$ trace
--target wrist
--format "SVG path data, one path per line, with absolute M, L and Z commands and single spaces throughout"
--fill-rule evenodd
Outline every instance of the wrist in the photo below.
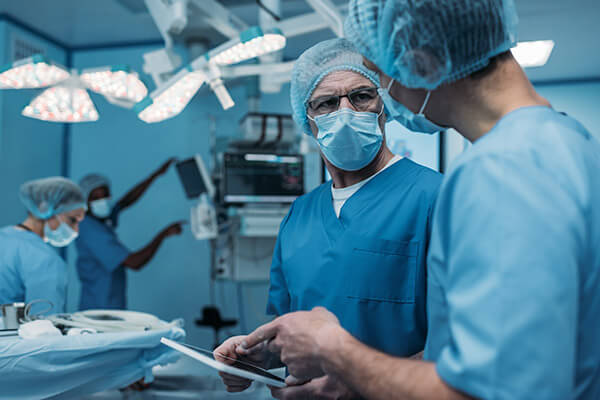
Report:
M 338 371 L 344 364 L 342 356 L 348 343 L 353 339 L 349 333 L 339 325 L 335 324 L 332 324 L 325 327 L 318 333 L 317 342 L 318 347 L 317 351 L 321 361 L 321 366 L 324 372 L 328 375 L 334 376 L 339 375 Z

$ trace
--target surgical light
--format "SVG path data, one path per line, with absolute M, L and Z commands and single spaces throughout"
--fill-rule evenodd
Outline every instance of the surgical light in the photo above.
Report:
M 56 84 L 69 78 L 69 72 L 62 67 L 49 61 L 42 55 L 38 54 L 28 58 L 22 59 L 0 69 L 0 83 L 11 88 L 19 89 L 24 88 L 40 88 Z
M 187 66 L 133 107 L 141 120 L 150 123 L 155 123 L 178 115 L 185 107 L 200 88 L 206 81 L 224 109 L 228 109 L 234 106 L 234 102 L 223 83 L 219 66 L 234 64 L 280 50 L 286 45 L 286 38 L 279 29 L 274 28 L 265 32 L 259 27 L 255 26 L 240 33 L 238 38 L 232 39 L 195 59 Z
M 147 89 L 143 82 L 139 79 L 138 74 L 127 66 L 113 66 L 109 67 L 105 67 L 83 70 L 80 77 L 87 87 L 91 90 L 112 99 L 129 101 L 135 103 L 141 101 L 148 93 Z
M 280 50 L 286 46 L 286 38 L 279 29 L 273 28 L 265 34 L 260 27 L 253 27 L 241 32 L 238 43 L 232 45 L 231 41 L 224 44 L 211 51 L 208 55 L 211 61 L 221 66 L 234 64 Z
M 45 121 L 60 122 L 78 122 L 95 121 L 99 118 L 98 113 L 93 103 L 84 87 L 82 87 L 77 76 L 73 76 L 63 83 L 47 89 L 38 96 L 27 106 L 22 110 L 22 115 L 33 118 Z
M 159 122 L 173 117 L 179 114 L 185 107 L 207 79 L 202 71 L 195 71 L 189 66 L 187 66 L 169 80 L 160 88 L 134 106 L 134 110 L 143 121 L 149 123 Z
M 516 47 L 511 49 L 512 54 L 520 65 L 525 68 L 530 67 L 538 67 L 546 64 L 553 50 L 555 43 L 551 40 L 543 40 L 539 41 L 519 42 Z

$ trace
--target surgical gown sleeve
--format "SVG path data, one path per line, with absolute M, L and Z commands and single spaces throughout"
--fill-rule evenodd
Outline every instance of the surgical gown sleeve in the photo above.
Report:
M 290 310 L 290 296 L 283 272 L 282 267 L 282 259 L 281 250 L 285 227 L 293 209 L 293 205 L 281 224 L 272 259 L 270 274 L 270 284 L 266 314 L 279 316 L 288 313 Z
M 25 302 L 30 302 L 39 299 L 43 299 L 51 301 L 53 305 L 52 313 L 61 313 L 65 311 L 65 307 L 68 275 L 67 266 L 63 260 L 56 254 L 51 251 L 43 251 L 28 246 L 26 255 L 21 254 L 21 261 L 19 264 L 19 271 L 25 290 Z M 37 312 L 38 306 L 31 311 Z M 46 308 L 40 305 L 39 308 Z
M 445 300 L 448 304 L 448 318 L 449 340 L 437 358 L 437 370 L 442 379 L 451 386 L 476 397 L 490 399 L 567 399 L 573 394 L 574 367 L 577 342 L 576 332 L 578 313 L 578 255 L 585 235 L 582 212 L 572 185 L 551 174 L 535 158 L 505 154 L 482 157 L 464 165 L 451 176 L 438 202 L 436 226 L 442 230 L 443 246 L 447 256 Z

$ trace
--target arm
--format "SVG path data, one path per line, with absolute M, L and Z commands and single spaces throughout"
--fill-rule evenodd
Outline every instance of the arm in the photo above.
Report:
M 133 188 L 118 201 L 117 205 L 121 211 L 122 210 L 132 205 L 139 200 L 139 199 L 157 178 L 165 173 L 168 169 L 176 160 L 175 158 L 171 158 L 163 164 L 154 172 L 147 178 Z
M 167 237 L 180 234 L 182 230 L 180 221 L 169 226 L 162 231 L 146 246 L 140 250 L 129 255 L 122 263 L 122 265 L 136 271 L 141 269 L 152 259 L 162 243 Z
M 466 400 L 471 398 L 451 388 L 442 381 L 436 371 L 434 363 L 424 361 L 392 357 L 367 347 L 338 326 L 327 333 L 322 349 L 325 351 L 323 358 L 323 368 L 325 372 L 340 380 L 360 393 L 363 397 L 376 400 L 391 399 L 415 400 L 422 399 L 457 400 Z

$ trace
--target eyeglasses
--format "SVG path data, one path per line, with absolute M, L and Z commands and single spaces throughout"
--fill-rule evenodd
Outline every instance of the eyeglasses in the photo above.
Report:
M 370 87 L 368 88 L 361 88 L 353 90 L 344 95 L 335 95 L 318 97 L 308 102 L 308 108 L 312 115 L 316 116 L 330 113 L 338 110 L 340 104 L 341 98 L 347 97 L 352 106 L 358 111 L 369 111 L 374 109 L 378 105 L 379 99 L 379 95 L 376 87 Z

